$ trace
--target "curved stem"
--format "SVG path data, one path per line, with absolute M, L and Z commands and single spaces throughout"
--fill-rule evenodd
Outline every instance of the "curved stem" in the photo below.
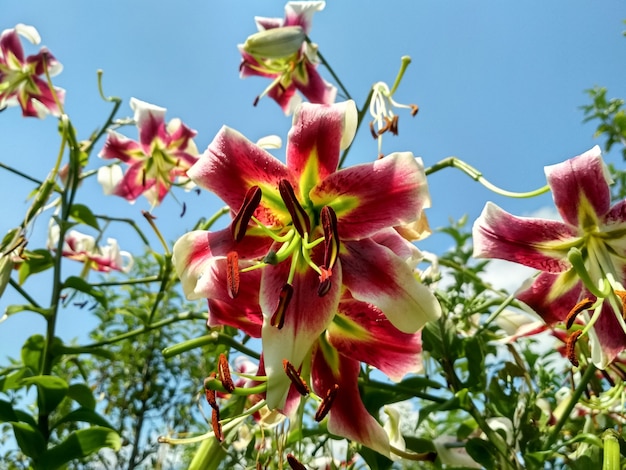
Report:
M 483 177 L 481 172 L 470 165 L 455 157 L 447 157 L 434 165 L 426 169 L 425 173 L 427 176 L 435 173 L 445 168 L 450 167 L 457 168 L 488 189 L 497 194 L 508 197 L 515 198 L 528 198 L 538 196 L 547 192 L 551 189 L 546 185 L 538 189 L 526 192 L 514 192 L 503 189 L 493 184 Z
M 373 94 L 373 88 L 371 88 L 365 102 L 362 107 L 362 108 L 358 110 L 357 125 L 356 124 L 355 135 L 357 133 L 363 121 L 365 116 L 369 109 L 370 104 Z M 343 164 L 344 164 L 350 149 L 352 148 L 352 144 L 344 150 L 338 165 L 338 168 L 342 168 Z
M 546 450 L 552 447 L 556 442 L 559 435 L 560 431 L 569 419 L 572 411 L 585 390 L 589 382 L 596 372 L 596 367 L 592 364 L 588 364 L 587 368 L 580 381 L 558 421 L 555 425 L 548 437 L 545 447 Z

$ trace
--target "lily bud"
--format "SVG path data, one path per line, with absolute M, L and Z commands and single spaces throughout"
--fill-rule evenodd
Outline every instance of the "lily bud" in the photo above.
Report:
M 243 50 L 249 54 L 254 56 L 272 59 L 277 59 L 290 56 L 298 51 L 301 47 L 307 36 L 301 26 L 287 26 L 285 27 L 273 28 L 256 33 L 248 37 L 243 46 Z

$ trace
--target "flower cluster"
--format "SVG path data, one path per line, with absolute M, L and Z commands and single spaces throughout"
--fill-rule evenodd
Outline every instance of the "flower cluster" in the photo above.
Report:
M 298 385 L 304 378 L 325 405 L 318 418 L 330 410 L 328 427 L 331 432 L 357 441 L 389 456 L 389 439 L 379 423 L 367 412 L 360 398 L 357 383 L 361 361 L 376 367 L 395 380 L 420 369 L 420 327 L 440 314 L 440 306 L 430 290 L 418 281 L 412 267 L 420 257 L 419 251 L 393 228 L 417 222 L 430 202 L 422 162 L 409 153 L 394 153 L 375 162 L 337 170 L 340 152 L 350 144 L 355 133 L 356 109 L 352 101 L 329 106 L 304 103 L 296 112 L 287 147 L 286 165 L 232 129 L 224 127 L 188 174 L 194 182 L 220 196 L 234 210 L 231 226 L 218 232 L 194 231 L 183 236 L 174 245 L 174 263 L 188 299 L 209 299 L 209 326 L 231 325 L 254 337 L 262 337 L 264 369 L 267 376 L 266 404 L 272 409 L 280 409 L 289 415 L 299 400 L 298 392 L 307 394 L 309 389 Z
M 288 2 L 285 8 L 285 18 L 255 18 L 259 32 L 251 36 L 239 48 L 243 58 L 240 67 L 241 77 L 258 76 L 271 78 L 273 82 L 256 98 L 255 103 L 263 96 L 268 95 L 276 101 L 286 114 L 291 114 L 302 101 L 296 91 L 300 92 L 310 103 L 329 104 L 334 103 L 337 91 L 335 87 L 324 80 L 315 69 L 318 61 L 317 46 L 307 41 L 307 36 L 310 30 L 313 14 L 323 9 L 326 3 L 318 0 L 308 2 Z
M 597 146 L 583 154 L 545 169 L 556 207 L 563 221 L 518 217 L 509 214 L 492 203 L 487 204 L 474 226 L 474 257 L 497 258 L 516 262 L 542 271 L 517 293 L 517 297 L 550 324 L 565 322 L 572 332 L 568 340 L 569 357 L 577 364 L 574 348 L 581 335 L 588 335 L 591 342 L 592 362 L 603 369 L 626 347 L 626 329 L 623 304 L 626 296 L 626 199 L 611 207 L 610 177 L 602 159 L 600 150 Z M 585 326 L 581 328 L 575 321 L 582 314 Z
M 128 165 L 127 171 L 123 175 L 120 166 L 101 167 L 98 172 L 98 180 L 103 187 L 106 194 L 115 194 L 132 202 L 143 194 L 154 205 L 160 204 L 174 183 L 188 188 L 190 183 L 185 172 L 196 162 L 198 153 L 193 138 L 197 132 L 189 128 L 178 119 L 173 119 L 166 125 L 164 117 L 167 109 L 132 98 L 129 104 L 134 112 L 134 120 L 138 129 L 139 141 L 132 140 L 114 131 L 110 131 L 104 146 L 99 155 L 105 159 L 116 159 Z
M 53 76 L 61 72 L 62 66 L 46 48 L 41 48 L 37 54 L 25 56 L 20 37 L 21 36 L 37 46 L 41 41 L 40 36 L 34 27 L 18 23 L 13 29 L 4 30 L 0 35 L 0 110 L 10 106 L 20 106 L 24 116 L 30 116 L 42 118 L 48 113 L 58 116 L 62 113 L 59 105 L 64 102 L 65 90 L 51 86 L 44 75 Z

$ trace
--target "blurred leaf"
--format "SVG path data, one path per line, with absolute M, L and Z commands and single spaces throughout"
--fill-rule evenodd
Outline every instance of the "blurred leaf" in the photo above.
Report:
M 104 427 L 113 429 L 112 425 L 102 416 L 92 409 L 84 408 L 78 408 L 78 409 L 71 411 L 54 424 L 53 429 L 64 423 L 80 422 L 84 422 Z
M 95 410 L 96 402 L 93 393 L 91 389 L 88 385 L 80 383 L 76 383 L 69 386 L 67 393 L 67 397 L 77 402 L 83 407 L 91 410 Z
M 58 445 L 46 451 L 41 460 L 41 470 L 54 470 L 62 467 L 73 460 L 86 457 L 106 447 L 111 448 L 115 451 L 121 449 L 121 438 L 116 432 L 108 428 L 95 426 L 90 428 L 83 429 L 73 432 L 62 442 Z
M 22 347 L 21 354 L 22 363 L 27 367 L 35 374 L 39 374 L 42 366 L 42 357 L 45 344 L 45 338 L 39 333 L 28 338 Z
M 6 316 L 10 316 L 16 313 L 24 311 L 28 311 L 40 314 L 45 317 L 49 317 L 51 310 L 48 308 L 44 308 L 36 307 L 32 305 L 11 305 L 6 308 L 5 313 Z
M 29 377 L 33 375 L 33 372 L 28 367 L 22 367 L 0 378 L 0 391 L 4 392 L 22 387 L 22 379 L 25 377 Z
M 66 381 L 59 377 L 53 376 L 45 376 L 42 375 L 25 378 L 21 382 L 26 385 L 36 385 L 38 389 L 38 404 L 40 413 L 48 414 L 52 412 L 66 396 L 69 387 Z
M 92 212 L 88 207 L 82 204 L 74 204 L 71 209 L 70 213 L 70 217 L 76 221 L 85 224 L 98 230 L 100 229 L 97 219 Z
M 22 422 L 15 422 L 11 423 L 17 443 L 23 453 L 29 457 L 36 459 L 46 450 L 46 443 L 44 437 L 38 429 L 34 425 Z
M 38 249 L 33 251 L 24 251 L 23 258 L 24 256 L 24 261 L 20 265 L 18 273 L 18 280 L 20 284 L 23 284 L 30 275 L 45 271 L 54 266 L 54 258 L 48 250 L 42 249 Z
M 489 442 L 478 438 L 472 438 L 467 441 L 466 446 L 467 452 L 471 458 L 488 469 L 496 469 L 494 457 L 496 450 L 495 446 Z

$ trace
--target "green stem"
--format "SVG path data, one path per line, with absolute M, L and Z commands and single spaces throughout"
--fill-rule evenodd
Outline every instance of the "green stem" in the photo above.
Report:
M 16 282 L 12 279 L 9 279 L 9 284 L 19 293 L 33 306 L 37 308 L 41 308 L 41 307 L 23 288 Z
M 358 131 L 363 121 L 365 116 L 368 112 L 372 96 L 373 96 L 373 90 L 371 87 L 365 102 L 361 109 L 358 112 L 357 123 L 355 131 L 355 136 Z M 338 168 L 342 167 L 352 146 L 353 145 L 349 145 L 344 151 L 339 162 Z
M 108 281 L 96 283 L 91 283 L 91 286 L 96 287 L 119 286 L 140 284 L 144 284 L 161 281 L 161 276 L 150 276 L 146 277 L 137 279 L 132 279 L 120 281 Z
M 171 317 L 167 318 L 149 325 L 114 337 L 87 345 L 80 347 L 83 349 L 87 349 L 96 348 L 116 343 L 120 341 L 138 336 L 151 331 L 180 321 L 191 320 L 205 320 L 206 318 L 202 315 L 195 314 L 191 312 L 183 312 Z
M 383 390 L 393 392 L 399 394 L 405 394 L 409 396 L 427 400 L 436 403 L 444 403 L 449 400 L 441 396 L 420 392 L 419 392 L 412 388 L 404 387 L 398 384 L 391 384 L 374 380 L 359 378 L 359 384 L 366 388 L 371 388 L 377 390 Z M 440 383 L 433 382 L 432 384 L 437 388 L 441 387 Z
M 470 165 L 455 157 L 448 157 L 426 169 L 425 173 L 427 176 L 435 173 L 445 168 L 450 167 L 457 168 L 488 189 L 497 194 L 508 197 L 515 198 L 528 198 L 538 196 L 542 194 L 547 193 L 550 189 L 548 185 L 542 187 L 532 191 L 524 192 L 514 192 L 502 189 L 492 184 L 482 176 L 482 173 Z
M 150 244 L 147 237 L 143 233 L 139 227 L 133 219 L 112 217 L 104 215 L 95 215 L 96 218 L 109 221 L 114 221 L 126 223 L 130 225 L 137 233 L 146 246 Z
M 560 431 L 570 418 L 570 415 L 583 393 L 586 389 L 589 382 L 593 377 L 596 371 L 596 367 L 592 364 L 589 364 L 586 369 L 568 403 L 562 414 L 549 435 L 544 449 L 548 450 L 555 444 L 558 438 Z
M 43 181 L 41 181 L 30 176 L 3 163 L 1 161 L 0 163 L 0 168 L 2 168 L 21 177 L 30 181 L 40 186 L 43 185 Z
M 225 206 L 220 209 L 208 220 L 206 222 L 198 223 L 197 228 L 199 230 L 209 230 L 216 221 L 220 218 L 230 212 L 230 207 Z
M 331 75 L 347 99 L 352 100 L 352 98 L 350 94 L 330 65 L 318 49 L 317 55 L 322 65 L 324 65 Z M 306 40 L 308 44 L 312 44 L 309 38 L 307 36 Z

